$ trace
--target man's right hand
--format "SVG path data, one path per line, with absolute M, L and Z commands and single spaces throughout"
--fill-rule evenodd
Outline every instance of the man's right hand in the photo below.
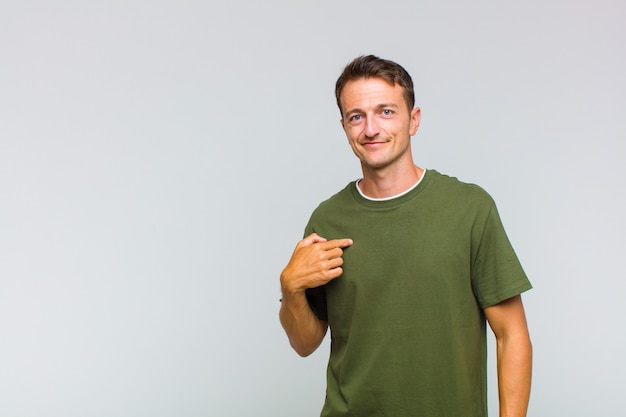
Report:
M 303 292 L 308 288 L 314 288 L 322 285 L 342 275 L 343 269 L 342 249 L 352 245 L 353 241 L 347 238 L 343 239 L 328 240 L 314 233 L 299 242 L 294 251 L 289 262 L 282 272 L 280 276 L 283 293 L 293 294 Z
M 305 293 L 306 288 L 316 288 L 342 275 L 343 256 L 343 249 L 353 244 L 352 239 L 344 239 L 328 240 L 314 233 L 301 240 L 297 245 L 288 264 L 281 273 L 281 287 L 283 296 L 280 312 L 280 321 L 288 336 L 291 345 L 298 354 L 305 357 L 315 351 L 323 339 L 327 331 L 328 323 L 317 318 L 309 307 Z

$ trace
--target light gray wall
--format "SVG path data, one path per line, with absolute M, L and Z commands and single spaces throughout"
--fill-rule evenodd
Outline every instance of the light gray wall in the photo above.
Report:
M 535 288 L 524 297 L 536 353 L 530 416 L 613 416 L 626 414 L 623 392 L 625 330 L 624 283 L 626 91 L 624 3 L 616 0 L 452 1 L 244 1 L 3 1 L 0 5 L 0 416 L 286 416 L 317 416 L 323 400 L 327 342 L 311 357 L 303 360 L 291 351 L 277 319 L 279 292 L 278 277 L 315 206 L 360 173 L 341 131 L 333 95 L 334 81 L 345 64 L 359 54 L 373 53 L 400 62 L 412 73 L 424 121 L 413 143 L 417 163 L 484 186 L 496 199 L 507 230 Z M 496 398 L 492 379 L 491 409 Z

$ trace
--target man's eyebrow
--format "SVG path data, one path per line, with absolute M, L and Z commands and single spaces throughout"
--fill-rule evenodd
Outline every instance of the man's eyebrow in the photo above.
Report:
M 347 111 L 345 113 L 346 116 L 356 113 L 364 113 L 364 111 L 359 108 L 355 108 Z
M 384 104 L 379 104 L 376 108 L 376 109 L 389 108 L 394 108 L 396 109 L 400 107 L 396 104 L 394 103 L 382 103 Z

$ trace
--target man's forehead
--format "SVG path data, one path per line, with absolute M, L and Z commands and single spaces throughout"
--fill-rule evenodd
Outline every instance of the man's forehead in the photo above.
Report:
M 391 103 L 398 101 L 397 105 L 404 101 L 404 94 L 403 87 L 398 84 L 393 84 L 382 78 L 362 78 L 348 81 L 341 93 L 340 99 L 344 107 L 347 105 L 358 104 L 354 102 L 383 100 L 386 103 Z M 380 103 L 369 103 L 372 104 L 382 104 Z

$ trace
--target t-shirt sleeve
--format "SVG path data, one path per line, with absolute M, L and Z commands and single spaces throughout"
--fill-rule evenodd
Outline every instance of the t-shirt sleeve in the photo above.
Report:
M 327 306 L 326 294 L 326 290 L 325 286 L 319 286 L 321 287 L 307 289 L 305 293 L 309 306 L 318 319 L 324 321 L 328 321 Z
M 476 228 L 476 235 L 474 241 L 475 248 L 472 269 L 472 287 L 481 308 L 485 308 L 496 304 L 519 294 L 532 288 L 532 287 L 506 234 L 495 205 L 493 204 L 487 215 L 482 227 Z

